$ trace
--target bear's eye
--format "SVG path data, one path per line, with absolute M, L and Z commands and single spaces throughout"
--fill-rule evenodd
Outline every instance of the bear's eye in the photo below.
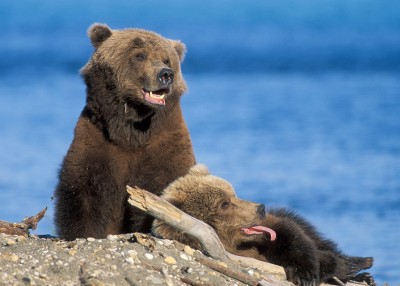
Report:
M 141 52 L 139 54 L 138 52 L 135 56 L 136 59 L 140 61 L 142 61 L 146 59 L 146 54 L 145 54 Z
M 168 66 L 170 65 L 170 63 L 169 59 L 167 59 L 163 61 L 164 64 Z
M 230 202 L 228 201 L 223 201 L 220 206 L 220 208 L 225 209 L 229 207 L 230 206 Z

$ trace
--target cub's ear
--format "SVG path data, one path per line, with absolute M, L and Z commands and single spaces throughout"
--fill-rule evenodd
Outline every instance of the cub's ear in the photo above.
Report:
M 205 176 L 210 174 L 206 166 L 202 164 L 198 164 L 190 168 L 189 173 L 190 174 L 200 176 Z
M 175 40 L 170 40 L 171 43 L 178 55 L 180 62 L 183 62 L 185 55 L 186 51 L 186 47 L 181 41 Z
M 107 25 L 103 24 L 95 23 L 88 30 L 88 35 L 91 41 L 92 45 L 96 48 L 97 48 L 107 39 L 112 35 L 112 31 L 111 30 Z

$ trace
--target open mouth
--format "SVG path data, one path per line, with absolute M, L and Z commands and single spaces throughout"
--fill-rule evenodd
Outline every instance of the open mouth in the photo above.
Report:
M 152 91 L 148 91 L 144 89 L 142 89 L 144 100 L 149 103 L 159 106 L 165 106 L 165 95 L 169 93 L 170 90 L 168 89 L 163 89 Z
M 241 228 L 243 232 L 247 235 L 257 235 L 264 234 L 268 233 L 270 236 L 270 241 L 274 241 L 276 238 L 276 232 L 273 230 L 264 226 L 259 226 L 255 225 L 257 226 L 253 226 L 246 228 Z

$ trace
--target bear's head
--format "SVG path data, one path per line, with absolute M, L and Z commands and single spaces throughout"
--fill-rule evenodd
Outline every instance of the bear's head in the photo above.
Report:
M 111 126 L 117 121 L 123 121 L 123 124 L 130 123 L 135 128 L 143 132 L 148 131 L 150 124 L 150 118 L 161 114 L 165 114 L 179 102 L 179 98 L 187 88 L 181 73 L 180 65 L 183 60 L 186 50 L 185 45 L 178 41 L 167 39 L 155 33 L 138 29 L 112 30 L 105 24 L 94 24 L 89 28 L 88 33 L 91 42 L 95 49 L 92 56 L 88 62 L 81 70 L 87 86 L 87 113 L 99 123 L 100 121 L 102 129 L 112 133 Z
M 265 234 L 273 235 L 270 229 L 260 226 L 265 218 L 265 209 L 264 205 L 254 203 L 237 198 L 234 190 L 230 183 L 219 177 L 211 175 L 205 166 L 198 164 L 191 168 L 188 174 L 172 182 L 165 190 L 161 197 L 169 202 L 184 212 L 210 225 L 216 232 L 227 251 L 236 253 L 243 243 L 255 241 L 255 236 L 265 240 Z M 200 244 L 196 239 L 178 231 L 164 222 L 156 219 L 153 224 L 153 234 L 164 238 L 177 240 L 198 249 L 203 250 Z

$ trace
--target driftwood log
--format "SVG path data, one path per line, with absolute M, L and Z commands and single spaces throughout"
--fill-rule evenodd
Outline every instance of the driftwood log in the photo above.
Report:
M 248 285 L 261 285 L 265 286 L 274 285 L 289 285 L 283 281 L 286 277 L 283 267 L 251 258 L 238 256 L 230 253 L 225 250 L 216 233 L 209 225 L 183 212 L 168 202 L 158 196 L 140 188 L 127 186 L 127 191 L 131 197 L 127 201 L 132 205 L 142 210 L 156 218 L 164 221 L 179 230 L 197 238 L 210 257 L 224 261 L 231 260 L 265 272 L 274 275 L 270 276 L 261 275 L 262 281 L 257 281 L 251 277 L 245 277 L 244 273 L 233 273 L 225 268 L 220 266 L 211 260 L 200 259 L 200 263 L 244 283 Z M 350 281 L 345 284 L 338 281 L 339 285 L 352 286 L 366 285 L 355 282 Z M 331 286 L 331 284 L 322 283 L 321 286 Z
M 44 216 L 46 212 L 47 208 L 47 207 L 41 211 L 37 214 L 28 218 L 23 219 L 22 222 L 18 223 L 11 223 L 6 221 L 0 220 L 0 233 L 4 233 L 10 235 L 29 236 L 29 229 L 33 229 L 32 230 L 36 229 L 38 223 Z
M 207 224 L 183 212 L 168 202 L 158 196 L 137 187 L 133 188 L 127 185 L 127 191 L 131 197 L 127 201 L 132 205 L 146 212 L 156 218 L 164 221 L 179 230 L 197 238 L 210 257 L 223 261 L 231 260 L 237 262 L 277 275 L 281 277 L 285 277 L 285 273 L 283 268 L 279 266 L 258 260 L 248 257 L 243 257 L 231 254 L 226 251 L 223 246 L 214 230 Z

